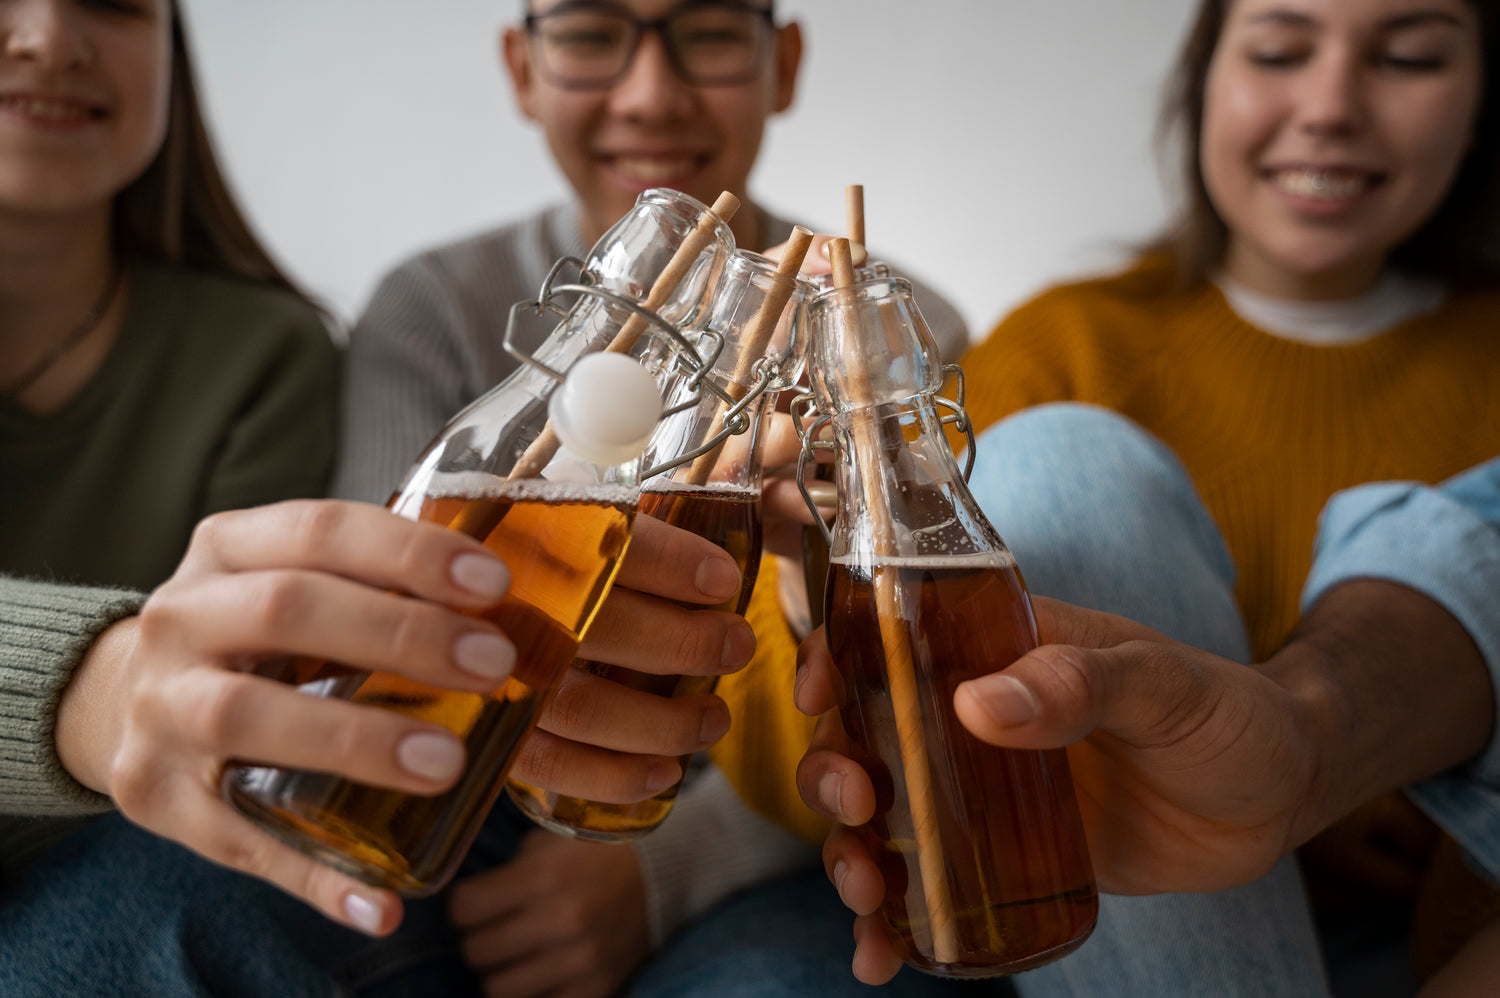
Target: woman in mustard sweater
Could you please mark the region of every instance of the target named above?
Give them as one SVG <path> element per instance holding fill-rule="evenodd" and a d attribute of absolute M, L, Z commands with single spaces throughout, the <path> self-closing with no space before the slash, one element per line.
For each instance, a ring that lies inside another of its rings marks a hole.
<path fill-rule="evenodd" d="M 1492 5 L 1452 0 L 1413 5 L 1392 0 L 1269 2 L 1261 0 L 1205 0 L 1180 61 L 1166 115 L 1182 138 L 1184 210 L 1168 234 L 1123 275 L 1050 290 L 1014 313 L 965 358 L 969 414 L 981 429 L 1024 407 L 1064 400 L 1088 402 L 1122 412 L 1161 440 L 1180 458 L 1223 536 L 1238 569 L 1236 595 L 1257 661 L 1283 644 L 1295 624 L 1320 509 L 1338 489 L 1380 479 L 1442 480 L 1500 453 L 1500 266 L 1493 254 L 1500 227 L 1500 21 Z M 1331 833 L 1333 847 L 1306 852 L 1326 939 L 1400 937 L 1431 860 L 1434 832 L 1403 799 L 1380 800 Z M 720 688 L 737 712 L 763 711 L 787 734 L 784 743 L 730 737 L 715 756 L 753 805 L 807 831 L 814 823 L 766 774 L 786 775 L 798 728 L 783 691 L 793 680 L 786 668 L 749 670 Z M 1022 994 L 1069 994 L 1063 974 L 1048 968 L 1016 979 Z M 1453 947 L 1450 940 L 1419 956 L 1428 968 Z M 979 474 L 997 457 L 981 438 Z M 1334 947 L 1334 985 L 1348 964 Z M 1157 980 L 1153 994 L 1178 993 L 1169 980 Z M 1022 559 L 1034 584 L 1045 567 Z M 1428 889 L 1470 892 L 1473 883 Z M 1003 515 L 995 525 L 1016 545 Z M 1463 865 L 1441 863 L 1458 880 Z M 1089 946 L 1063 963 L 1090 958 Z M 1315 979 L 1297 993 L 1317 993 Z"/>

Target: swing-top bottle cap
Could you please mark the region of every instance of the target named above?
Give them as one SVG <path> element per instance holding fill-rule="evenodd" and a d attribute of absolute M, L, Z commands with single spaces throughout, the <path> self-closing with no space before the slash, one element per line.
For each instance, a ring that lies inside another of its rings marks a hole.
<path fill-rule="evenodd" d="M 548 406 L 549 420 L 560 442 L 579 457 L 604 467 L 624 463 L 639 456 L 647 445 L 659 419 L 662 401 L 658 386 L 649 372 L 633 359 L 622 354 L 605 352 L 586 355 L 572 365 L 563 384 L 552 394 Z"/>

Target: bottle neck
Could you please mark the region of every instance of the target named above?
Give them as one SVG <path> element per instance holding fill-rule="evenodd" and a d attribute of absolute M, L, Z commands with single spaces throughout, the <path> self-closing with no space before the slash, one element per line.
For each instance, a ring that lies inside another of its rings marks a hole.
<path fill-rule="evenodd" d="M 833 418 L 839 509 L 833 529 L 833 558 L 876 563 L 888 559 L 923 560 L 962 557 L 1003 550 L 1003 544 L 980 512 L 963 479 L 962 471 L 943 431 L 939 413 L 929 397 L 844 411 Z"/>

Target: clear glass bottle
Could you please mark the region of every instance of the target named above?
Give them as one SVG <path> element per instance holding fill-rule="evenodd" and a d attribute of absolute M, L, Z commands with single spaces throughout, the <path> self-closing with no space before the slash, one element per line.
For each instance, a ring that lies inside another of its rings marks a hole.
<path fill-rule="evenodd" d="M 814 524 L 802 529 L 802 551 L 803 583 L 806 595 L 809 627 L 813 628 L 822 625 L 830 566 L 828 545 L 824 531 Z M 877 261 L 867 261 L 864 265 L 855 269 L 853 275 L 856 282 L 888 278 L 892 276 L 887 264 Z M 832 482 L 834 478 L 834 465 L 820 462 L 807 473 L 818 480 Z M 819 294 L 834 288 L 832 273 L 825 273 L 812 278 Z M 814 506 L 814 517 L 819 518 L 820 514 Z"/>
<path fill-rule="evenodd" d="M 952 408 L 962 421 L 962 404 L 938 399 L 945 371 L 906 281 L 868 280 L 822 294 L 809 306 L 811 397 L 819 418 L 804 435 L 804 470 L 822 423 L 832 425 L 839 510 L 829 540 L 832 566 L 826 609 L 827 638 L 842 684 L 841 720 L 877 788 L 875 819 L 860 830 L 886 881 L 883 915 L 903 941 L 909 965 L 943 976 L 980 977 L 1026 970 L 1070 953 L 1088 937 L 1098 912 L 1096 888 L 1065 752 L 1013 751 L 986 745 L 963 730 L 953 710 L 954 690 L 963 681 L 1000 670 L 1038 643 L 1029 599 L 1013 557 L 973 500 L 944 433 L 942 408 Z"/>
<path fill-rule="evenodd" d="M 739 592 L 714 608 L 744 614 L 757 576 L 762 548 L 761 484 L 764 437 L 777 395 L 800 377 L 805 351 L 805 307 L 815 288 L 809 281 L 779 274 L 776 262 L 741 249 L 730 258 L 703 332 L 692 339 L 708 375 L 702 386 L 694 375 L 679 378 L 668 397 L 668 410 L 679 409 L 660 423 L 646 452 L 648 465 L 676 465 L 644 482 L 639 511 L 696 533 L 728 550 L 742 571 Z M 679 792 L 679 784 L 634 804 L 612 804 L 559 795 L 512 779 L 508 791 L 517 805 L 536 822 L 556 832 L 596 841 L 624 841 L 649 833 L 667 817 Z M 634 689 L 666 697 L 713 692 L 717 677 L 650 674 L 596 662 L 584 662 L 582 668 Z"/>
<path fill-rule="evenodd" d="M 381 707 L 444 726 L 464 741 L 469 761 L 456 786 L 433 797 L 371 787 L 327 774 L 233 765 L 225 776 L 224 793 L 241 811 L 294 847 L 365 880 L 414 897 L 432 893 L 449 880 L 498 794 L 520 746 L 608 591 L 629 538 L 638 500 L 638 459 L 659 413 L 653 410 L 638 441 L 616 440 L 617 450 L 557 428 L 588 429 L 573 411 L 554 406 L 563 375 L 595 361 L 618 360 L 643 378 L 654 396 L 656 384 L 628 358 L 587 357 L 610 346 L 621 348 L 621 332 L 657 330 L 672 344 L 679 334 L 671 325 L 701 321 L 705 300 L 734 245 L 726 223 L 690 197 L 651 190 L 592 249 L 581 284 L 545 289 L 535 306 L 564 312 L 563 319 L 531 356 L 512 343 L 516 311 L 505 340 L 523 363 L 510 377 L 455 416 L 420 457 L 388 505 L 394 513 L 412 519 L 440 523 L 478 538 L 505 560 L 512 577 L 501 603 L 477 613 L 501 627 L 518 650 L 514 674 L 489 696 L 427 686 L 399 676 L 360 671 L 335 662 L 291 659 L 262 670 L 313 694 Z M 597 388 L 579 393 L 586 406 L 614 401 Z M 652 302 L 657 317 L 641 309 Z"/>

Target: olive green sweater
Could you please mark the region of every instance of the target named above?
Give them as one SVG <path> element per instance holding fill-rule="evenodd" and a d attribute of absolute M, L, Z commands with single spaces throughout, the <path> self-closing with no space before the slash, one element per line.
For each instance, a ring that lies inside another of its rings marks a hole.
<path fill-rule="evenodd" d="M 132 266 L 127 313 L 116 341 L 96 375 L 58 412 L 37 416 L 0 400 L 0 800 L 0 878 L 13 871 L 39 846 L 70 825 L 55 818 L 108 809 L 109 800 L 76 784 L 59 765 L 52 735 L 62 688 L 96 634 L 137 609 L 148 591 L 172 574 L 199 519 L 216 511 L 323 493 L 333 458 L 336 403 L 336 351 L 317 312 L 289 294 L 237 281 L 143 263 Z"/>

